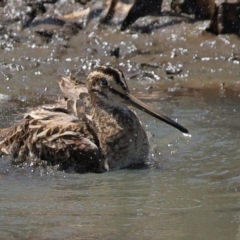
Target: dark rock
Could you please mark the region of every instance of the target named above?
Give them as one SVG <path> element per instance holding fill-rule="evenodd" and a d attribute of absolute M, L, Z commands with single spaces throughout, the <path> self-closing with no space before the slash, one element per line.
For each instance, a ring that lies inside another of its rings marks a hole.
<path fill-rule="evenodd" d="M 162 0 L 135 0 L 134 4 L 132 6 L 123 22 L 121 27 L 121 31 L 124 31 L 139 18 L 142 17 L 150 15 L 153 16 L 159 15 L 161 14 L 161 10 Z M 112 0 L 107 14 L 106 15 L 102 20 L 101 18 L 101 23 L 106 24 L 108 24 L 114 16 L 116 4 L 118 3 L 118 0 Z"/>
<path fill-rule="evenodd" d="M 121 57 L 120 56 L 120 48 L 118 47 L 114 47 L 116 48 L 111 49 L 110 54 L 110 56 L 115 56 L 117 58 Z"/>
<path fill-rule="evenodd" d="M 121 27 L 121 31 L 124 31 L 139 18 L 142 17 L 150 15 L 160 15 L 161 13 L 162 0 L 148 0 L 150 1 L 144 0 L 135 0 L 135 1 L 129 12 L 127 16 L 124 20 Z"/>
<path fill-rule="evenodd" d="M 173 11 L 179 13 L 191 14 L 195 15 L 195 18 L 198 19 L 210 19 L 215 7 L 215 1 L 213 0 L 186 0 L 182 1 L 178 0 L 172 0 L 171 5 L 172 12 Z"/>
<path fill-rule="evenodd" d="M 220 4 L 220 5 L 215 7 L 209 26 L 205 31 L 210 32 L 217 35 L 220 34 L 232 34 L 230 33 L 236 34 L 240 36 L 240 4 L 239 2 L 235 3 L 229 3 L 225 2 Z"/>

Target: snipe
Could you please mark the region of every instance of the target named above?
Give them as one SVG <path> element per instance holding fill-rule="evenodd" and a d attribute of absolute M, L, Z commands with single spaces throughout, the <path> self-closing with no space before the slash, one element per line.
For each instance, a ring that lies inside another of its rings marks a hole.
<path fill-rule="evenodd" d="M 101 172 L 142 164 L 146 161 L 149 151 L 149 145 L 146 133 L 142 125 L 135 112 L 122 102 L 125 101 L 140 109 L 156 118 L 161 120 L 169 124 L 183 132 L 188 134 L 188 130 L 166 116 L 157 112 L 151 107 L 142 102 L 132 95 L 129 90 L 123 72 L 116 68 L 107 66 L 100 66 L 93 70 L 88 76 L 86 85 L 88 93 L 84 90 L 79 92 L 81 94 L 87 94 L 87 98 L 90 98 L 90 115 L 86 109 L 86 105 L 84 101 L 80 108 L 80 113 L 73 115 L 68 109 L 59 108 L 34 110 L 25 115 L 24 119 L 15 125 L 9 128 L 1 129 L 0 134 L 1 139 L 0 146 L 1 153 L 12 155 L 13 163 L 20 165 L 25 163 L 34 164 L 41 164 L 42 160 L 46 163 L 52 165 L 56 165 L 62 170 L 67 170 L 71 169 L 77 172 Z M 70 92 L 71 87 L 71 81 L 66 78 L 60 85 L 63 89 L 67 84 Z"/>

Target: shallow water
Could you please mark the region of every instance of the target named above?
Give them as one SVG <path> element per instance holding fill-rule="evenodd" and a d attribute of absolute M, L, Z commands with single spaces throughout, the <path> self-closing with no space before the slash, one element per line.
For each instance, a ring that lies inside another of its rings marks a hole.
<path fill-rule="evenodd" d="M 127 239 L 134 238 L 149 239 L 239 239 L 240 235 L 239 228 L 239 196 L 240 184 L 239 149 L 238 142 L 240 137 L 239 128 L 239 100 L 235 98 L 213 99 L 205 97 L 201 101 L 197 101 L 193 95 L 183 97 L 172 97 L 170 101 L 161 101 L 162 109 L 173 117 L 177 117 L 181 123 L 189 128 L 192 138 L 185 137 L 176 130 L 150 119 L 143 113 L 139 114 L 144 123 L 148 125 L 148 131 L 155 134 L 151 138 L 152 149 L 151 154 L 157 162 L 152 168 L 139 170 L 123 170 L 101 174 L 70 174 L 59 172 L 36 171 L 32 172 L 28 169 L 16 169 L 8 165 L 5 158 L 1 159 L 1 177 L 0 234 L 2 239 L 14 238 L 19 239 Z M 159 103 L 153 102 L 156 107 Z"/>
<path fill-rule="evenodd" d="M 137 31 L 122 33 L 115 29 L 120 26 L 97 28 L 94 22 L 66 43 L 57 37 L 47 44 L 36 44 L 36 39 L 28 38 L 17 47 L 11 50 L 7 49 L 2 50 L 4 57 L 0 66 L 1 83 L 0 88 L 1 98 L 0 111 L 1 127 L 9 126 L 29 107 L 51 102 L 55 99 L 59 91 L 55 80 L 58 74 L 66 73 L 70 68 L 80 80 L 85 79 L 86 73 L 97 63 L 110 63 L 121 67 L 129 78 L 130 89 L 140 98 L 170 116 L 189 129 L 191 137 L 184 136 L 178 131 L 148 116 L 144 113 L 137 111 L 150 136 L 151 148 L 151 157 L 154 163 L 149 169 L 122 170 L 100 174 L 73 174 L 41 169 L 17 169 L 9 164 L 9 158 L 0 158 L 0 239 L 170 239 L 240 239 L 240 168 L 239 164 L 240 92 L 239 84 L 240 40 L 235 36 L 214 36 L 201 33 L 208 22 L 188 23 L 181 23 L 165 26 L 172 19 L 166 18 L 157 18 L 157 28 L 149 34 L 142 34 Z M 168 75 L 165 70 L 171 65 L 182 70 L 178 74 Z M 120 47 L 120 57 L 116 58 L 109 53 L 115 47 Z M 32 36 L 28 29 L 23 33 Z M 146 24 L 139 19 L 138 24 Z"/>

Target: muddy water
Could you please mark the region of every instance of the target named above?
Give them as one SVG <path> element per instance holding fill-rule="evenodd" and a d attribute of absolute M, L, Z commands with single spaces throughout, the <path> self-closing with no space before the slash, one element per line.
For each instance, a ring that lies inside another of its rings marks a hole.
<path fill-rule="evenodd" d="M 187 23 L 165 17 L 139 20 L 132 30 L 122 34 L 117 30 L 118 26 L 97 28 L 95 20 L 88 27 L 67 41 L 56 35 L 49 43 L 44 43 L 42 38 L 32 37 L 31 29 L 23 30 L 25 38 L 11 47 L 1 49 L 2 58 L 0 69 L 1 117 L 1 127 L 14 123 L 21 112 L 25 112 L 30 107 L 53 101 L 59 92 L 55 79 L 58 74 L 67 73 L 69 69 L 81 80 L 85 79 L 87 72 L 96 64 L 110 63 L 121 67 L 129 78 L 130 89 L 139 97 L 178 121 L 190 130 L 191 137 L 184 136 L 176 130 L 138 111 L 140 117 L 148 130 L 151 144 L 151 158 L 154 165 L 148 169 L 134 170 L 124 170 L 100 174 L 71 174 L 41 169 L 17 169 L 9 165 L 9 158 L 4 157 L 0 159 L 0 239 L 185 239 L 240 239 L 240 179 L 239 175 L 240 103 L 240 40 L 235 36 L 212 36 L 201 32 L 209 22 Z M 140 33 L 145 27 L 147 21 L 156 21 L 147 33 Z M 111 55 L 111 50 L 119 46 L 119 59 Z"/>

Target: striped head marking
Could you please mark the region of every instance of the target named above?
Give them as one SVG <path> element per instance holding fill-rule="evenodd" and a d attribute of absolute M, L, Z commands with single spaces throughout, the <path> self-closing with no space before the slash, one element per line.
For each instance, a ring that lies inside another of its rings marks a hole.
<path fill-rule="evenodd" d="M 126 100 L 134 106 L 154 117 L 176 128 L 185 133 L 188 133 L 188 130 L 179 124 L 163 114 L 158 112 L 150 106 L 141 101 L 134 96 L 130 93 L 124 76 L 122 71 L 114 67 L 106 66 L 99 66 L 89 74 L 87 81 L 87 87 L 91 98 L 93 102 L 97 102 L 97 104 L 108 108 L 110 106 L 114 107 L 117 106 L 122 105 L 122 99 Z"/>
<path fill-rule="evenodd" d="M 96 68 L 89 74 L 87 82 L 87 86 L 90 94 L 91 96 L 91 93 L 95 93 L 100 96 L 104 97 L 110 100 L 112 94 L 117 95 L 125 99 L 125 95 L 130 92 L 129 91 L 125 78 L 122 71 L 117 68 L 109 66 L 100 66 Z"/>

